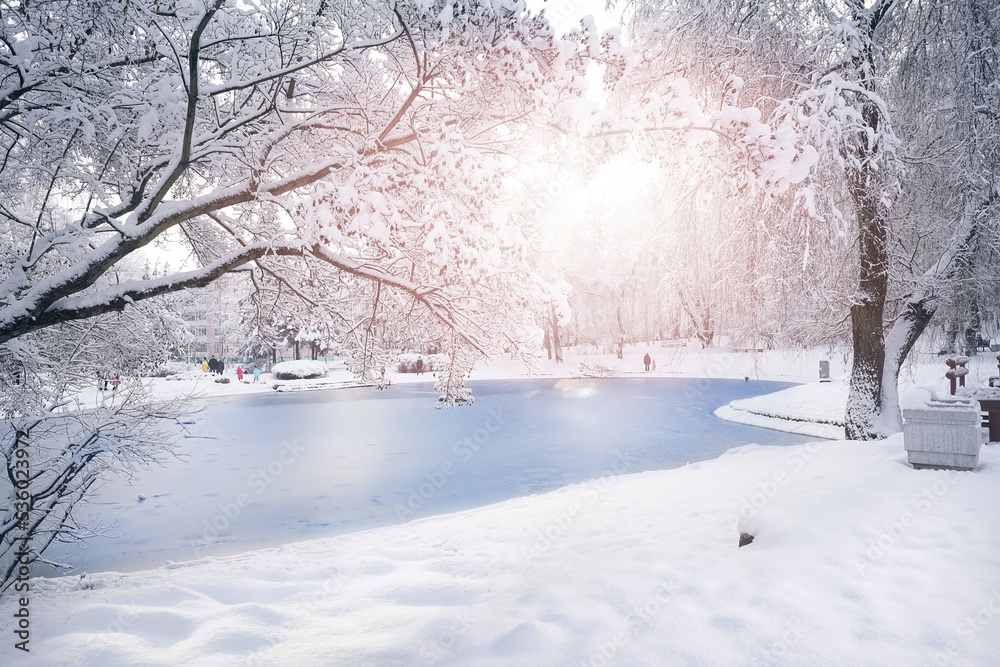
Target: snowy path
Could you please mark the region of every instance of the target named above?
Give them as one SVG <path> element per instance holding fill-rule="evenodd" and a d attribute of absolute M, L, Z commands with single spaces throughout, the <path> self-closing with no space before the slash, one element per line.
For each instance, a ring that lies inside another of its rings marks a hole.
<path fill-rule="evenodd" d="M 714 418 L 711 411 L 726 402 L 784 388 L 787 384 L 722 380 L 638 379 L 621 380 L 548 380 L 475 382 L 473 406 L 437 412 L 430 384 L 411 384 L 380 393 L 367 388 L 293 394 L 261 394 L 215 398 L 196 416 L 182 445 L 188 453 L 185 461 L 168 460 L 164 468 L 145 471 L 130 484 L 109 483 L 79 517 L 116 523 L 114 538 L 92 538 L 85 549 L 61 544 L 48 555 L 75 565 L 76 571 L 133 570 L 326 536 L 490 504 L 608 475 L 671 468 L 716 457 L 731 447 L 752 443 L 785 445 L 805 442 L 805 437 L 748 427 Z"/>

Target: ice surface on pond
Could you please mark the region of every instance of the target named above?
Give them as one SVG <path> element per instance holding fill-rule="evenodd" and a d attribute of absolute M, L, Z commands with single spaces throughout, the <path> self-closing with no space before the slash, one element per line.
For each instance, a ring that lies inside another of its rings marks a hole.
<path fill-rule="evenodd" d="M 643 379 L 488 381 L 472 383 L 476 403 L 466 407 L 437 411 L 430 383 L 395 386 L 384 393 L 365 388 L 286 394 L 258 394 L 214 399 L 195 416 L 181 445 L 187 456 L 141 473 L 132 483 L 110 480 L 79 513 L 78 518 L 116 524 L 110 537 L 91 538 L 84 549 L 74 545 L 55 545 L 48 557 L 74 565 L 78 571 L 133 570 L 346 532 L 489 504 L 607 475 L 669 468 L 716 457 L 729 448 L 752 443 L 778 445 L 803 443 L 810 438 L 723 421 L 712 416 L 713 409 L 732 400 L 778 390 L 790 385 L 726 380 Z"/>

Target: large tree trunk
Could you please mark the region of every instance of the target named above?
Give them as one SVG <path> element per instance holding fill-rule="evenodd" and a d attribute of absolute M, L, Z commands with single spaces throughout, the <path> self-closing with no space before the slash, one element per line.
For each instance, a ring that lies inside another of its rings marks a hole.
<path fill-rule="evenodd" d="M 884 309 L 884 292 L 880 301 L 876 295 L 866 297 L 864 302 L 851 307 L 853 347 L 853 361 L 846 415 L 846 435 L 848 439 L 857 440 L 877 439 L 885 435 L 877 426 L 885 359 L 885 343 L 882 330 L 882 317 Z"/>
<path fill-rule="evenodd" d="M 851 307 L 853 361 L 846 415 L 846 435 L 848 439 L 863 440 L 877 439 L 887 435 L 880 430 L 879 416 L 885 359 L 883 320 L 888 283 L 889 252 L 886 207 L 883 201 L 885 180 L 878 164 L 879 157 L 885 163 L 887 158 L 869 138 L 879 136 L 881 118 L 879 109 L 869 95 L 861 100 L 861 114 L 867 137 L 857 136 L 849 149 L 854 161 L 847 171 L 850 194 L 854 204 L 858 227 L 859 275 L 857 302 Z M 855 68 L 863 77 L 858 83 L 874 95 L 875 58 L 871 38 L 876 26 L 866 18 L 862 3 L 858 3 L 851 9 L 858 26 L 869 30 L 864 39 L 865 49 L 855 57 Z M 881 169 L 892 168 L 883 163 Z"/>
<path fill-rule="evenodd" d="M 859 243 L 860 266 L 858 302 L 851 307 L 853 350 L 853 361 L 846 415 L 846 435 L 848 439 L 861 440 L 877 439 L 885 435 L 877 426 L 885 359 L 885 343 L 883 331 L 883 317 L 888 281 L 888 239 L 886 222 L 879 208 L 880 193 L 873 186 L 875 175 L 870 167 L 866 166 L 851 174 L 852 195 L 856 205 L 859 228 Z M 872 122 L 877 126 L 877 116 Z"/>
<path fill-rule="evenodd" d="M 888 282 L 888 235 L 887 224 L 879 202 L 881 191 L 875 184 L 878 177 L 866 161 L 863 167 L 851 173 L 851 189 L 856 208 L 859 228 L 859 248 L 860 266 L 858 300 L 851 308 L 853 351 L 853 361 L 846 417 L 846 434 L 848 439 L 863 440 L 877 439 L 885 436 L 878 423 L 885 358 L 883 319 Z M 875 117 L 869 121 L 873 129 L 877 128 L 877 111 L 871 110 Z"/>

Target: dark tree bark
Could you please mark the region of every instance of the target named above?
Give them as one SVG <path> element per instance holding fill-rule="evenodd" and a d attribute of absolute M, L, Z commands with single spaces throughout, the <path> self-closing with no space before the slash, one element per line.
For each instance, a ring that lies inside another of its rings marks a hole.
<path fill-rule="evenodd" d="M 876 424 L 880 402 L 885 356 L 885 342 L 883 330 L 883 321 L 888 281 L 888 243 L 886 222 L 874 200 L 879 195 L 864 184 L 873 176 L 867 167 L 852 174 L 852 192 L 858 213 L 860 266 L 858 302 L 851 307 L 851 316 L 853 347 L 853 362 L 848 403 L 852 408 L 846 416 L 846 432 L 848 439 L 865 440 L 883 437 Z"/>
<path fill-rule="evenodd" d="M 860 86 L 869 94 L 859 99 L 864 131 L 855 136 L 850 152 L 854 163 L 848 170 L 848 181 L 858 227 L 859 274 L 857 300 L 850 310 L 853 342 L 853 361 L 846 419 L 846 435 L 848 439 L 861 440 L 877 439 L 885 436 L 878 423 L 885 362 L 884 313 L 888 284 L 889 253 L 886 211 L 883 202 L 883 177 L 876 163 L 878 149 L 868 137 L 879 137 L 881 117 L 879 109 L 872 98 L 875 94 L 873 34 L 882 15 L 866 20 L 864 4 L 856 3 L 853 12 L 859 28 L 868 32 L 863 36 L 864 50 L 854 59 L 855 70 L 861 74 Z"/>

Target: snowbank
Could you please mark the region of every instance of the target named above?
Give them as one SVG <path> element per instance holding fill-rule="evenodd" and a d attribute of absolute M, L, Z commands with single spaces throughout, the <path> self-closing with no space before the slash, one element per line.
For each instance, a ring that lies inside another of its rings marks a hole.
<path fill-rule="evenodd" d="M 734 401 L 716 410 L 715 415 L 723 419 L 768 428 L 832 439 L 844 439 L 845 409 L 849 387 L 845 380 L 831 382 L 815 382 L 756 397 Z"/>
<path fill-rule="evenodd" d="M 551 492 L 397 526 L 143 572 L 33 581 L 31 656 L 22 661 L 9 640 L 0 646 L 0 663 L 9 664 L 174 665 L 423 665 L 427 664 L 524 665 L 990 665 L 1000 656 L 1000 524 L 1000 447 L 987 447 L 976 472 L 916 471 L 906 466 L 900 437 L 882 443 L 828 442 L 789 448 L 746 446 L 715 460 L 672 470 L 603 478 Z M 0 616 L 10 620 L 15 600 L 0 601 Z M 741 530 L 756 536 L 752 545 L 736 548 Z"/>
<path fill-rule="evenodd" d="M 788 418 L 753 412 L 734 408 L 732 403 L 716 409 L 713 414 L 721 419 L 738 423 L 774 430 L 811 436 L 833 440 L 844 439 L 845 435 L 845 427 L 832 424 L 820 423 L 809 420 L 792 420 Z"/>

